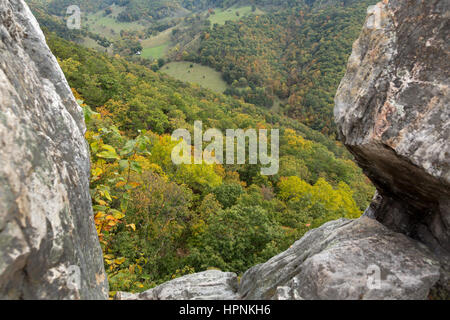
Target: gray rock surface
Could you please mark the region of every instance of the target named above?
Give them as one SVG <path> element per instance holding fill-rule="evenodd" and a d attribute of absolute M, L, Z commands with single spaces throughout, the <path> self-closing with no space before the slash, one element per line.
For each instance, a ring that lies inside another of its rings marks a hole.
<path fill-rule="evenodd" d="M 417 0 L 391 0 L 378 4 L 376 13 L 368 19 L 359 38 L 354 45 L 345 76 L 340 84 L 335 101 L 335 119 L 343 141 L 378 189 L 378 198 L 368 213 L 392 229 L 409 235 L 427 244 L 439 255 L 450 254 L 450 73 L 450 2 L 446 0 L 423 1 Z"/>
<path fill-rule="evenodd" d="M 423 245 L 402 234 L 393 232 L 375 220 L 365 217 L 355 220 L 343 219 L 331 222 L 309 232 L 286 251 L 274 257 L 267 262 L 253 267 L 244 274 L 240 282 L 239 295 L 244 299 L 254 300 L 265 299 L 293 300 L 328 299 L 426 299 L 430 290 L 440 278 L 440 265 L 431 252 Z"/>
<path fill-rule="evenodd" d="M 342 140 L 379 191 L 365 214 L 376 219 L 393 230 L 403 233 L 426 244 L 440 259 L 443 270 L 439 286 L 450 292 L 450 109 L 450 2 L 446 0 L 423 1 L 417 0 L 389 0 L 379 4 L 371 11 L 375 14 L 369 16 L 359 38 L 354 45 L 345 76 L 340 84 L 335 101 L 335 118 Z"/>
<path fill-rule="evenodd" d="M 94 224 L 89 191 L 89 153 L 84 138 L 85 129 L 82 111 L 76 102 L 61 70 L 46 44 L 44 36 L 30 10 L 22 0 L 0 0 L 0 299 L 103 299 L 108 297 L 108 286 L 103 264 L 102 254 Z"/>
<path fill-rule="evenodd" d="M 232 273 L 227 273 L 216 270 L 210 270 L 203 272 L 184 276 L 173 280 L 154 288 L 139 294 L 134 294 L 122 292 L 118 292 L 115 297 L 116 300 L 233 300 L 237 299 L 238 282 L 236 274 Z"/>

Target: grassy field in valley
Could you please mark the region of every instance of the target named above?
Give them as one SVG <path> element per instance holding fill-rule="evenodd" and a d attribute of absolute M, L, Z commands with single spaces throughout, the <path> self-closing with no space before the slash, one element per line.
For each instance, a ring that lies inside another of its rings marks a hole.
<path fill-rule="evenodd" d="M 168 44 L 164 44 L 159 46 L 153 47 L 144 48 L 141 56 L 144 58 L 149 58 L 158 59 L 164 56 L 168 47 Z"/>
<path fill-rule="evenodd" d="M 257 8 L 253 13 L 251 6 L 245 6 L 243 7 L 233 7 L 225 9 L 218 8 L 214 10 L 215 14 L 210 15 L 209 19 L 212 25 L 216 24 L 223 25 L 227 21 L 235 21 L 247 16 L 251 14 L 263 14 L 264 12 Z M 239 15 L 236 14 L 238 11 Z"/>
<path fill-rule="evenodd" d="M 161 71 L 179 80 L 192 83 L 196 83 L 202 87 L 207 88 L 219 93 L 223 93 L 227 88 L 227 84 L 222 78 L 221 73 L 209 67 L 204 66 L 197 64 L 189 62 L 172 62 L 165 65 L 161 68 Z"/>
<path fill-rule="evenodd" d="M 145 28 L 143 25 L 138 22 L 118 22 L 115 18 L 119 13 L 125 9 L 124 7 L 121 7 L 114 5 L 111 6 L 112 13 L 105 16 L 105 11 L 103 10 L 87 16 L 87 24 L 89 31 L 106 37 L 110 39 L 116 39 L 120 37 L 120 31 L 123 30 L 131 31 L 134 30 L 141 30 Z"/>
<path fill-rule="evenodd" d="M 166 54 L 170 47 L 171 41 L 170 36 L 173 28 L 170 28 L 154 36 L 141 41 L 141 44 L 143 48 L 142 57 L 146 58 L 150 58 L 157 59 L 162 57 Z"/>

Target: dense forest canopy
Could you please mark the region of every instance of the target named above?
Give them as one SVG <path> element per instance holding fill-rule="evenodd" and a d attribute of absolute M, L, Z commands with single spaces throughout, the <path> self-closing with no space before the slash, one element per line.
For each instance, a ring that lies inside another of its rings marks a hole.
<path fill-rule="evenodd" d="M 335 93 L 340 80 L 344 75 L 346 63 L 351 51 L 352 44 L 359 33 L 360 27 L 365 17 L 368 4 L 374 1 L 361 1 L 355 5 L 344 7 L 328 7 L 318 10 L 297 10 L 293 9 L 259 16 L 251 16 L 238 21 L 229 22 L 222 26 L 214 25 L 212 29 L 206 31 L 198 50 L 193 50 L 183 58 L 205 64 L 223 72 L 224 79 L 232 86 L 226 93 L 234 96 L 243 97 L 248 102 L 268 107 L 272 107 L 277 100 L 281 100 L 285 114 L 327 134 L 332 134 L 334 130 L 332 115 Z"/>

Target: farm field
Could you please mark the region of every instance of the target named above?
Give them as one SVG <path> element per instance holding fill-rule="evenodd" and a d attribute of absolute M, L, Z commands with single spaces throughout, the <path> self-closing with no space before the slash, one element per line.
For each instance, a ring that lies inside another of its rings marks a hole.
<path fill-rule="evenodd" d="M 88 26 L 88 30 L 92 32 L 103 36 L 112 41 L 120 39 L 120 33 L 122 30 L 126 31 L 143 30 L 146 26 L 142 21 L 132 22 L 118 22 L 115 18 L 126 8 L 115 5 L 110 6 L 112 13 L 106 16 L 104 10 L 91 14 L 87 15 L 85 24 Z M 157 59 L 165 57 L 172 46 L 171 35 L 173 28 L 169 28 L 155 36 L 150 37 L 141 41 L 142 48 L 141 57 L 150 59 Z M 227 21 L 235 21 L 252 14 L 264 14 L 264 12 L 257 8 L 252 12 L 252 6 L 244 6 L 242 7 L 232 7 L 227 9 L 215 8 L 215 13 L 209 17 L 212 25 L 216 23 L 222 25 Z M 86 41 L 85 45 L 88 47 L 98 49 L 98 47 L 95 43 Z M 201 74 L 201 79 L 196 79 L 201 83 L 203 79 L 203 74 Z M 219 85 L 221 93 L 222 91 L 223 85 Z M 194 69 L 194 76 L 196 74 Z M 238 11 L 239 15 L 236 14 Z"/>
<path fill-rule="evenodd" d="M 154 36 L 141 41 L 141 44 L 143 48 L 142 57 L 146 58 L 150 58 L 157 59 L 164 57 L 168 50 L 171 44 L 170 35 L 173 28 L 170 28 Z"/>
<path fill-rule="evenodd" d="M 215 14 L 210 15 L 209 20 L 211 21 L 211 25 L 217 24 L 222 25 L 227 21 L 235 21 L 247 16 L 251 14 L 264 14 L 264 12 L 258 8 L 252 13 L 252 6 L 246 6 L 242 7 L 232 7 L 227 9 L 223 9 L 219 8 L 214 10 Z M 238 12 L 239 16 L 235 13 Z"/>
<path fill-rule="evenodd" d="M 157 59 L 162 58 L 165 54 L 168 47 L 168 44 L 164 44 L 159 46 L 153 47 L 143 48 L 141 56 L 144 58 L 148 58 Z"/>
<path fill-rule="evenodd" d="M 110 39 L 116 39 L 120 38 L 120 31 L 123 30 L 129 31 L 136 30 L 141 30 L 145 28 L 145 26 L 139 22 L 119 22 L 114 19 L 125 8 L 112 5 L 111 7 L 112 13 L 106 16 L 104 15 L 105 11 L 103 10 L 87 16 L 87 24 L 89 31 L 98 34 L 102 35 Z"/>
<path fill-rule="evenodd" d="M 165 65 L 161 68 L 162 72 L 182 81 L 198 84 L 200 86 L 211 90 L 218 93 L 223 93 L 227 88 L 227 84 L 222 78 L 221 73 L 209 67 L 204 66 L 189 62 L 183 62 L 172 62 Z"/>
<path fill-rule="evenodd" d="M 107 49 L 100 45 L 94 40 L 88 37 L 84 37 L 83 40 L 82 45 L 88 48 L 97 50 L 101 51 L 105 51 Z"/>

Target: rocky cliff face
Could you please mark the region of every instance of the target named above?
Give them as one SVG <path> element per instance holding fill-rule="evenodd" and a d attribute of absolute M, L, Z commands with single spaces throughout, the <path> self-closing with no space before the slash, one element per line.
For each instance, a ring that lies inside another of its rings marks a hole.
<path fill-rule="evenodd" d="M 94 225 L 89 190 L 89 153 L 83 136 L 85 131 L 82 111 L 76 102 L 61 70 L 46 44 L 44 36 L 29 9 L 22 0 L 0 0 L 0 299 L 100 299 L 107 298 L 108 285 L 103 266 L 102 254 Z"/>
<path fill-rule="evenodd" d="M 377 187 L 379 194 L 377 200 L 370 209 L 370 214 L 389 227 L 418 239 L 429 245 L 437 253 L 450 253 L 450 97 L 449 93 L 450 71 L 450 43 L 449 39 L 450 21 L 450 5 L 448 1 L 391 0 L 378 4 L 370 24 L 365 26 L 360 37 L 355 44 L 348 64 L 347 73 L 341 83 L 336 98 L 335 117 L 343 140 L 358 162 Z"/>
<path fill-rule="evenodd" d="M 347 73 L 341 83 L 336 98 L 335 117 L 342 139 L 359 164 L 377 187 L 378 193 L 366 214 L 376 219 L 393 230 L 405 234 L 426 244 L 440 259 L 444 268 L 448 268 L 450 251 L 450 99 L 449 93 L 450 71 L 450 2 L 445 0 L 422 1 L 416 0 L 399 1 L 391 0 L 378 3 L 355 44 L 348 64 Z M 443 281 L 449 287 L 447 270 L 447 277 Z"/>

